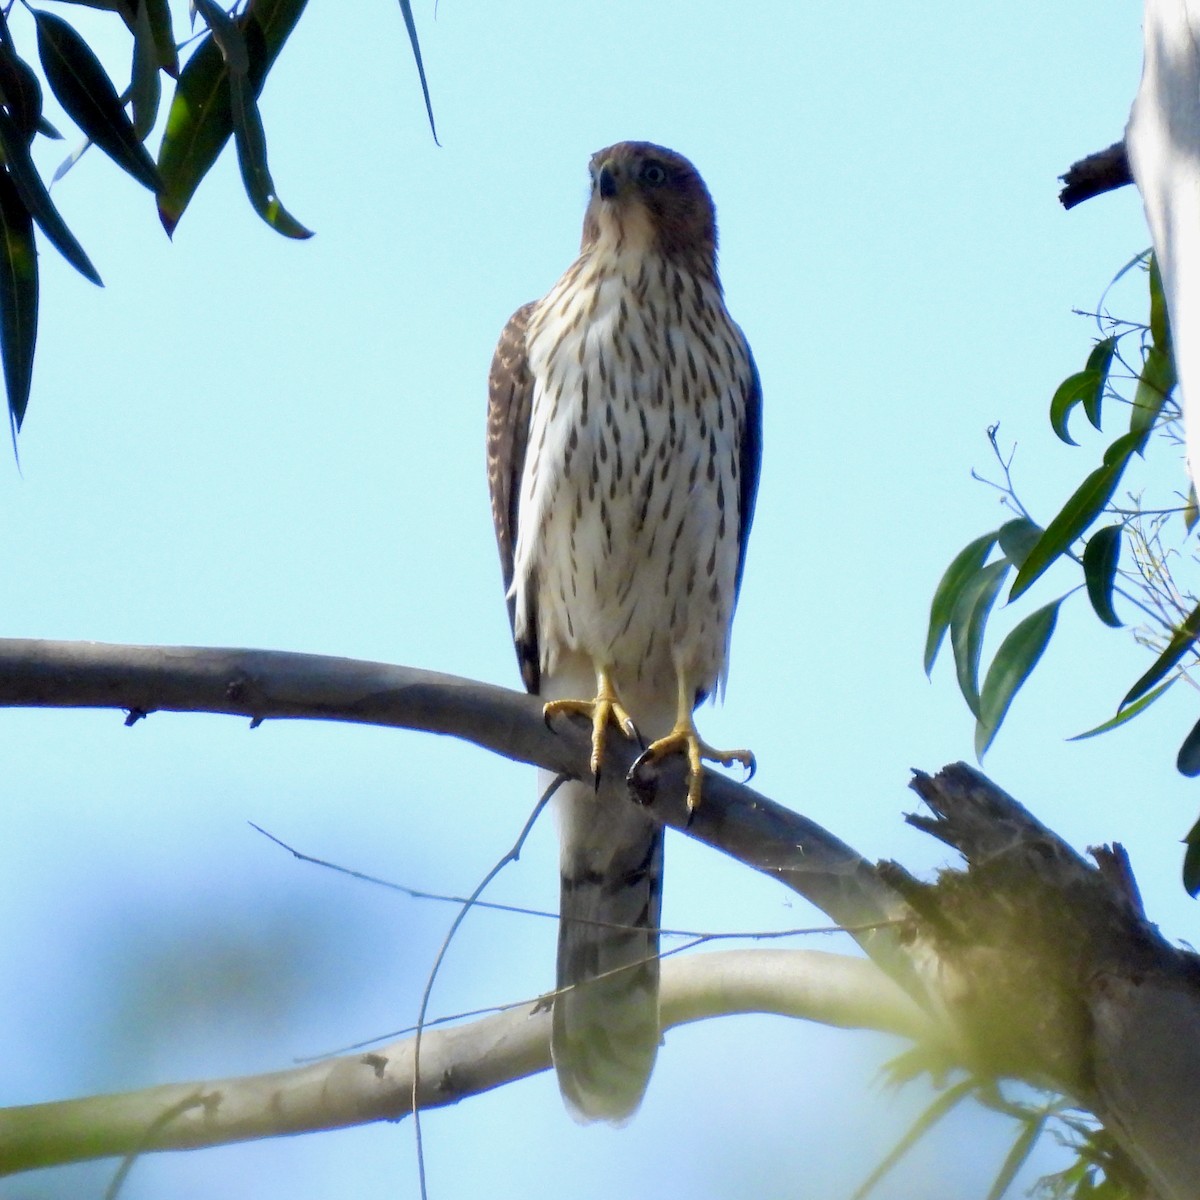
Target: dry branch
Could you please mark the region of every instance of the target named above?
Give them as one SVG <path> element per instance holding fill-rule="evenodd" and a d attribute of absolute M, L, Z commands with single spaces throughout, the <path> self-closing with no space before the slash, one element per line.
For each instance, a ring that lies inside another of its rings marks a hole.
<path fill-rule="evenodd" d="M 1200 1072 L 1200 959 L 1165 942 L 1143 914 L 1128 864 L 1119 848 L 1099 852 L 1094 866 L 979 773 L 959 763 L 933 777 L 918 774 L 913 785 L 934 813 L 908 820 L 965 855 L 967 870 L 943 871 L 934 885 L 920 883 L 894 864 L 871 865 L 831 834 L 752 790 L 715 774 L 706 775 L 704 804 L 689 818 L 681 766 L 669 763 L 643 801 L 657 818 L 779 880 L 844 925 L 879 924 L 855 934 L 874 964 L 805 952 L 751 951 L 668 963 L 663 996 L 665 1024 L 749 1008 L 895 1031 L 937 1046 L 942 1058 L 983 1077 L 1012 1077 L 1061 1090 L 1096 1115 L 1160 1200 L 1191 1200 L 1200 1195 L 1200 1113 L 1190 1095 Z M 546 727 L 536 698 L 431 672 L 315 656 L 236 650 L 136 647 L 0 640 L 0 706 L 114 707 L 138 717 L 160 710 L 215 712 L 265 719 L 325 719 L 418 729 L 464 738 L 503 755 L 577 777 L 586 776 L 590 742 L 581 722 Z M 143 1143 L 183 1147 L 403 1116 L 412 1087 L 410 1043 L 268 1076 L 46 1105 L 0 1113 L 0 1170 L 133 1150 Z M 547 1066 L 545 1013 L 527 1008 L 423 1037 L 420 1103 L 445 1104 Z M 634 749 L 615 741 L 609 767 L 615 787 L 633 759 Z"/>
<path fill-rule="evenodd" d="M 1123 140 L 1119 141 L 1074 163 L 1060 178 L 1064 185 L 1059 194 L 1060 203 L 1068 210 L 1089 199 L 1132 183 L 1133 179 Z"/>
<path fill-rule="evenodd" d="M 407 1116 L 412 1108 L 413 1038 L 372 1050 L 264 1075 L 167 1085 L 135 1092 L 0 1110 L 0 1175 L 66 1162 L 158 1150 L 192 1149 L 254 1139 L 328 1130 Z M 868 1028 L 920 1040 L 937 1035 L 916 1004 L 870 961 L 815 951 L 747 950 L 696 955 L 664 962 L 661 998 L 664 1029 L 695 1020 L 736 1013 L 767 1012 L 850 1028 Z M 549 1007 L 535 1002 L 454 1028 L 427 1030 L 422 1037 L 419 1101 L 422 1109 L 444 1106 L 549 1068 Z"/>

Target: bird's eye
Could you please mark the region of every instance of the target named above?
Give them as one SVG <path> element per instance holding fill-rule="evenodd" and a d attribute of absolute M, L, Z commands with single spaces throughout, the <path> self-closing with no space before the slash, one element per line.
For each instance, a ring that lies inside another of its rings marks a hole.
<path fill-rule="evenodd" d="M 641 172 L 641 178 L 643 182 L 651 186 L 659 186 L 666 182 L 667 174 L 663 165 L 655 161 L 649 161 L 643 165 Z"/>

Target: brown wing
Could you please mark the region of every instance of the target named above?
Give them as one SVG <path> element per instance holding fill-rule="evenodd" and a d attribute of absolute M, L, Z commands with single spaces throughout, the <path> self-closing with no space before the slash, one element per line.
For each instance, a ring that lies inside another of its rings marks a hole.
<path fill-rule="evenodd" d="M 535 305 L 534 301 L 518 309 L 506 324 L 495 351 L 489 374 L 487 437 L 487 469 L 493 519 L 501 563 L 504 586 L 507 594 L 513 580 L 520 486 L 527 446 L 533 395 L 533 380 L 529 370 L 526 349 L 526 332 Z M 515 639 L 515 603 L 509 596 L 508 609 L 522 678 L 529 692 L 539 691 L 539 658 L 536 637 L 536 612 L 527 611 L 523 638 Z M 536 589 L 526 589 L 531 606 Z"/>

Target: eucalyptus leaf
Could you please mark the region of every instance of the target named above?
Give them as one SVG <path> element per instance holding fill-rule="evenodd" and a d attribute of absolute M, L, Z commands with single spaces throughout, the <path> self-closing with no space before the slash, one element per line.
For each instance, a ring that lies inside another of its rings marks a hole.
<path fill-rule="evenodd" d="M 1132 687 L 1121 702 L 1121 709 L 1144 695 L 1169 673 L 1177 665 L 1193 646 L 1200 633 L 1200 605 L 1198 605 L 1174 631 L 1168 644 L 1151 667 Z"/>
<path fill-rule="evenodd" d="M 1056 390 L 1051 402 L 1049 415 L 1053 431 L 1060 440 L 1072 446 L 1079 444 L 1070 436 L 1068 429 L 1068 418 L 1075 406 L 1082 403 L 1087 407 L 1090 402 L 1098 410 L 1099 398 L 1104 386 L 1105 376 L 1098 371 L 1086 369 L 1070 376 L 1062 382 Z"/>
<path fill-rule="evenodd" d="M 1005 638 L 992 662 L 980 694 L 979 713 L 976 729 L 975 747 L 978 757 L 982 758 L 998 731 L 1017 692 L 1027 679 L 1044 652 L 1054 631 L 1061 598 L 1042 607 L 1022 620 Z"/>
<path fill-rule="evenodd" d="M 980 716 L 980 697 L 978 683 L 978 673 L 984 635 L 987 621 L 999 591 L 1011 566 L 1007 559 L 1000 559 L 983 567 L 963 588 L 951 618 L 950 633 L 960 691 L 974 715 Z"/>
<path fill-rule="evenodd" d="M 938 584 L 932 601 L 924 657 L 925 673 L 930 674 L 962 589 L 983 565 L 998 536 L 993 532 L 975 539 L 954 557 Z"/>
<path fill-rule="evenodd" d="M 433 139 L 439 145 L 437 136 L 429 89 L 427 82 L 415 23 L 412 11 L 410 0 L 398 0 L 409 38 L 412 52 L 418 72 L 420 84 Z"/>
<path fill-rule="evenodd" d="M 0 347 L 10 420 L 15 431 L 20 429 L 27 407 L 30 392 L 38 319 L 39 279 L 33 220 L 7 171 L 0 170 Z"/>
<path fill-rule="evenodd" d="M 1124 526 L 1119 523 L 1098 529 L 1089 539 L 1083 553 L 1083 566 L 1087 593 L 1093 609 L 1100 620 L 1111 627 L 1118 628 L 1123 624 L 1113 608 L 1113 593 L 1120 554 Z"/>
<path fill-rule="evenodd" d="M 1131 410 L 1130 432 L 1143 435 L 1143 442 L 1153 428 L 1165 402 L 1176 382 L 1174 362 L 1170 352 L 1155 344 L 1148 350 L 1137 385 Z"/>
<path fill-rule="evenodd" d="M 162 186 L 156 167 L 138 137 L 108 76 L 87 43 L 67 22 L 52 14 L 34 10 L 37 27 L 39 53 L 46 77 L 57 98 L 82 131 L 131 176 L 150 190 L 156 192 Z"/>
<path fill-rule="evenodd" d="M 203 38 L 182 69 L 168 115 L 166 131 L 159 151 L 158 164 L 166 185 L 159 197 L 159 214 L 165 228 L 172 233 L 200 183 L 233 133 L 233 121 L 229 69 L 211 33 Z M 248 76 L 253 97 L 257 97 L 274 62 L 304 10 L 307 0 L 253 0 L 236 23 L 242 32 L 250 60 Z"/>
<path fill-rule="evenodd" d="M 1005 523 L 998 531 L 997 538 L 1001 549 L 1012 563 L 1019 569 L 1043 534 L 1043 529 L 1033 521 L 1025 517 L 1019 517 Z"/>
<path fill-rule="evenodd" d="M 7 113 L 0 109 L 0 146 L 11 178 L 24 205 L 48 239 L 76 269 L 93 283 L 102 286 L 102 282 L 94 267 L 58 212 L 33 164 L 28 147 L 21 132 Z"/>
<path fill-rule="evenodd" d="M 1117 439 L 1106 451 L 1103 464 L 1090 473 L 1060 511 L 1051 521 L 1019 570 L 1009 596 L 1009 603 L 1019 597 L 1082 535 L 1109 502 L 1131 455 L 1138 447 L 1142 436 L 1130 432 Z"/>

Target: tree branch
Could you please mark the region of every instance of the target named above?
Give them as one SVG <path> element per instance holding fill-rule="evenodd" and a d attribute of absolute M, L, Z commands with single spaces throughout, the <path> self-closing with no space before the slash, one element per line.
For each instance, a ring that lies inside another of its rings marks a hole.
<path fill-rule="evenodd" d="M 254 1139 L 320 1131 L 404 1117 L 412 1108 L 413 1038 L 407 1038 L 376 1050 L 262 1075 L 161 1086 L 134 1092 L 0 1110 L 0 1175 L 88 1159 L 158 1150 L 194 1149 Z M 692 1021 L 736 1013 L 775 1013 L 847 1028 L 872 1029 L 919 1040 L 936 1041 L 938 1033 L 914 1002 L 870 961 L 814 950 L 741 950 L 670 959 L 662 965 L 661 1008 L 664 1029 Z M 426 1030 L 422 1036 L 419 1100 L 422 1109 L 444 1106 L 550 1068 L 548 1004 L 525 1005 L 458 1027 Z"/>
<path fill-rule="evenodd" d="M 248 717 L 256 725 L 267 719 L 319 719 L 420 730 L 460 738 L 517 761 L 533 764 L 576 778 L 590 778 L 590 731 L 584 719 L 558 720 L 548 729 L 537 697 L 453 676 L 386 664 L 287 652 L 185 647 L 147 647 L 0 638 L 0 707 L 79 707 L 124 709 L 131 723 L 156 711 L 215 713 Z M 687 811 L 683 764 L 667 761 L 644 802 L 656 819 L 775 878 L 848 928 L 871 957 L 920 997 L 921 987 L 889 922 L 905 917 L 907 909 L 866 860 L 826 830 L 755 791 L 714 772 L 705 772 L 704 802 L 694 814 Z M 639 751 L 625 739 L 611 739 L 606 757 L 606 780 L 619 788 Z"/>
<path fill-rule="evenodd" d="M 1133 179 L 1126 152 L 1124 141 L 1118 141 L 1105 149 L 1089 155 L 1073 164 L 1060 178 L 1064 185 L 1059 194 L 1060 203 L 1068 210 L 1085 201 L 1096 196 L 1132 183 Z"/>

